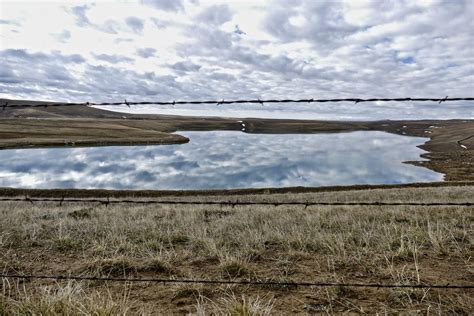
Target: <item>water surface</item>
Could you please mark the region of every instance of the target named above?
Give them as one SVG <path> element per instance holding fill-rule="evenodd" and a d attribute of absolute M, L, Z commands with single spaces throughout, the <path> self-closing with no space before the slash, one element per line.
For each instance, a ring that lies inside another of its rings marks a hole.
<path fill-rule="evenodd" d="M 119 189 L 197 189 L 339 185 L 360 184 L 388 184 L 433 181 L 441 181 L 443 176 L 428 169 L 401 163 L 408 160 L 420 160 L 419 154 L 425 152 L 415 146 L 425 143 L 426 139 L 394 135 L 382 132 L 359 132 L 332 134 L 293 134 L 289 135 L 249 134 L 232 131 L 216 131 L 212 132 L 178 132 L 190 138 L 189 144 L 178 145 L 71 148 L 21 149 L 0 151 L 0 186 L 34 188 L 96 188 Z"/>

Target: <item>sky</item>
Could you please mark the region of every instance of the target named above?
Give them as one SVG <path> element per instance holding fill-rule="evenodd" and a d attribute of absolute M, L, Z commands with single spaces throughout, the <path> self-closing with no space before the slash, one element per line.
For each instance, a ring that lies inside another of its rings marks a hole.
<path fill-rule="evenodd" d="M 1 0 L 0 8 L 0 98 L 85 102 L 149 101 L 245 99 L 250 98 L 436 97 L 472 97 L 474 89 L 474 0 L 357 0 L 339 1 L 313 0 L 221 1 L 199 0 L 45 1 Z M 205 106 L 109 108 L 120 112 L 249 117 L 335 119 L 357 119 L 474 118 L 474 102 L 444 103 L 425 103 L 317 104 L 290 104 Z"/>

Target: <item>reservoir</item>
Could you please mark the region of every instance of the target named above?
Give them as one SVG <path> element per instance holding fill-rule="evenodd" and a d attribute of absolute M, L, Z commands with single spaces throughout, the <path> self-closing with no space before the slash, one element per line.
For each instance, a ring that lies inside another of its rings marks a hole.
<path fill-rule="evenodd" d="M 181 132 L 177 132 L 191 140 L 188 144 L 149 146 L 118 146 L 77 148 L 73 147 L 55 148 L 0 150 L 0 187 L 45 188 L 159 189 L 214 189 L 344 185 L 359 184 L 391 184 L 442 181 L 443 175 L 425 168 L 409 165 L 404 161 L 423 160 L 419 155 L 425 152 L 415 146 L 425 143 L 426 138 L 401 136 L 383 132 L 369 131 L 328 134 L 251 134 L 233 131 Z"/>

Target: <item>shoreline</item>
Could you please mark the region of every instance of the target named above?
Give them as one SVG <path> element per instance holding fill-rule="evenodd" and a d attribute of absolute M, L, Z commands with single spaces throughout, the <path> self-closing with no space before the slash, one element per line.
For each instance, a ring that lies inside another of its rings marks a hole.
<path fill-rule="evenodd" d="M 36 189 L 0 187 L 0 196 L 7 197 L 13 197 L 17 196 L 43 198 L 52 197 L 77 198 L 100 197 L 133 197 L 137 198 L 193 196 L 228 196 L 251 195 L 259 195 L 299 193 L 337 192 L 346 191 L 359 191 L 383 189 L 427 188 L 474 186 L 474 181 L 446 181 L 442 182 L 425 182 L 401 184 L 376 184 L 370 185 L 366 184 L 360 185 L 334 186 L 310 187 L 293 187 L 271 188 L 222 189 L 202 190 L 124 190 L 102 189 L 63 189 L 59 188 L 53 189 Z"/>

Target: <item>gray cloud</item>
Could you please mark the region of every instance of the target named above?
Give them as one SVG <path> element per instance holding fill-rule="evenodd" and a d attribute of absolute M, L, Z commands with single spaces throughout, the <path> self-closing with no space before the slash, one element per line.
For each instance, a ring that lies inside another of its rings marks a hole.
<path fill-rule="evenodd" d="M 212 26 L 203 24 L 201 25 L 196 25 L 187 29 L 188 33 L 193 35 L 187 43 L 178 44 L 177 46 L 178 54 L 183 57 L 198 56 L 202 56 L 205 58 L 214 58 L 215 55 L 219 59 L 223 56 L 220 54 L 226 54 L 232 48 L 233 44 L 232 33 L 228 33 Z"/>
<path fill-rule="evenodd" d="M 126 23 L 131 30 L 135 33 L 140 34 L 143 32 L 144 26 L 144 22 L 140 18 L 134 17 L 127 17 L 126 19 Z"/>
<path fill-rule="evenodd" d="M 183 11 L 184 9 L 184 1 L 182 0 L 141 0 L 141 3 L 161 10 L 170 11 Z"/>
<path fill-rule="evenodd" d="M 117 21 L 111 20 L 106 20 L 104 23 L 100 24 L 94 24 L 92 25 L 95 29 L 105 33 L 112 34 L 118 34 L 120 29 L 120 25 Z"/>
<path fill-rule="evenodd" d="M 42 53 L 30 53 L 25 49 L 7 49 L 0 52 L 0 57 L 4 58 L 8 61 L 12 60 L 17 61 L 21 61 L 46 62 L 60 61 L 62 63 L 84 63 L 85 59 L 79 54 L 65 55 L 58 51 L 54 51 L 50 54 Z"/>
<path fill-rule="evenodd" d="M 93 55 L 96 59 L 108 62 L 114 64 L 124 62 L 128 63 L 133 62 L 133 59 L 125 56 L 120 55 L 100 54 L 94 54 L 93 52 Z"/>
<path fill-rule="evenodd" d="M 49 91 L 64 91 L 80 89 L 81 85 L 70 70 L 71 66 L 85 63 L 85 59 L 80 55 L 76 54 L 70 55 L 65 55 L 59 52 L 55 51 L 49 54 L 43 53 L 31 53 L 26 50 L 20 49 L 7 49 L 0 52 L 0 59 L 2 63 L 8 65 L 0 77 L 0 88 L 3 90 L 7 88 L 10 93 L 14 93 L 20 97 L 30 96 L 34 98 L 43 98 L 47 95 Z"/>
<path fill-rule="evenodd" d="M 285 42 L 293 42 L 301 40 L 307 40 L 315 44 L 320 52 L 326 53 L 336 45 L 341 45 L 347 36 L 358 30 L 359 28 L 348 23 L 344 18 L 342 12 L 343 3 L 339 1 L 322 0 L 318 1 L 301 1 L 290 6 L 287 1 L 274 1 L 275 6 L 268 13 L 263 25 L 267 31 L 278 39 Z M 292 17 L 300 17 L 303 21 L 300 25 L 296 25 L 290 22 Z"/>
<path fill-rule="evenodd" d="M 188 61 L 182 61 L 184 62 L 179 62 L 172 65 L 171 68 L 177 71 L 182 72 L 193 72 L 197 71 L 202 67 L 200 66 Z"/>
<path fill-rule="evenodd" d="M 66 30 L 61 31 L 63 32 L 51 34 L 54 38 L 60 42 L 64 43 L 68 41 L 71 37 L 71 35 L 70 31 Z"/>
<path fill-rule="evenodd" d="M 13 70 L 8 64 L 4 64 L 0 70 L 0 83 L 7 84 L 16 84 L 21 82 L 21 79 L 16 76 Z"/>
<path fill-rule="evenodd" d="M 21 23 L 17 21 L 12 20 L 0 19 L 0 25 L 6 25 L 21 26 Z"/>
<path fill-rule="evenodd" d="M 136 52 L 140 57 L 144 58 L 148 58 L 153 57 L 156 53 L 156 49 L 152 48 L 138 48 L 136 51 Z"/>
<path fill-rule="evenodd" d="M 152 18 L 150 19 L 155 26 L 156 28 L 161 29 L 165 28 L 171 25 L 172 23 L 169 21 L 164 21 L 160 19 L 156 18 Z"/>
<path fill-rule="evenodd" d="M 133 42 L 134 40 L 130 38 L 118 38 L 113 41 L 118 44 L 126 42 Z"/>
<path fill-rule="evenodd" d="M 71 8 L 71 13 L 75 16 L 76 22 L 77 25 L 81 27 L 87 26 L 91 24 L 91 23 L 86 14 L 87 10 L 89 10 L 90 7 L 87 5 L 84 5 L 80 6 L 76 6 Z"/>
<path fill-rule="evenodd" d="M 236 77 L 232 75 L 216 71 L 217 72 L 212 72 L 209 74 L 207 78 L 212 80 L 219 81 L 223 81 L 228 83 L 236 80 Z"/>
<path fill-rule="evenodd" d="M 181 88 L 175 81 L 174 76 L 159 76 L 152 72 L 140 73 L 133 71 L 121 69 L 115 66 L 95 66 L 88 64 L 82 56 L 76 54 L 72 55 L 64 55 L 58 52 L 47 53 L 31 53 L 25 50 L 8 49 L 0 52 L 0 62 L 9 67 L 3 67 L 0 76 L 0 90 L 7 89 L 11 93 L 17 94 L 19 98 L 28 96 L 34 99 L 63 99 L 80 98 L 106 99 L 116 97 L 134 99 L 159 95 L 169 96 L 182 94 Z M 97 55 L 111 63 L 121 60 L 121 56 L 107 55 Z M 79 72 L 75 71 L 70 67 L 76 64 L 83 64 L 84 70 Z"/>
<path fill-rule="evenodd" d="M 97 23 L 91 22 L 87 16 L 87 11 L 92 7 L 87 5 L 83 5 L 81 6 L 77 6 L 73 7 L 68 11 L 75 17 L 76 25 L 80 27 L 90 27 L 94 29 L 105 33 L 112 34 L 117 34 L 120 27 L 119 22 L 109 19 L 102 23 Z"/>
<path fill-rule="evenodd" d="M 215 26 L 219 26 L 232 19 L 232 13 L 227 4 L 223 4 L 221 5 L 213 5 L 207 8 L 197 15 L 196 21 L 207 24 Z"/>
<path fill-rule="evenodd" d="M 159 76 L 152 72 L 142 74 L 132 71 L 121 69 L 116 67 L 102 66 L 95 66 L 89 65 L 84 72 L 83 77 L 88 78 L 88 85 L 89 93 L 93 93 L 98 98 L 102 99 L 108 96 L 113 97 L 118 96 L 131 99 L 139 97 L 140 98 L 159 95 L 174 95 L 179 94 L 179 88 L 175 81 L 174 77 L 170 76 Z"/>

